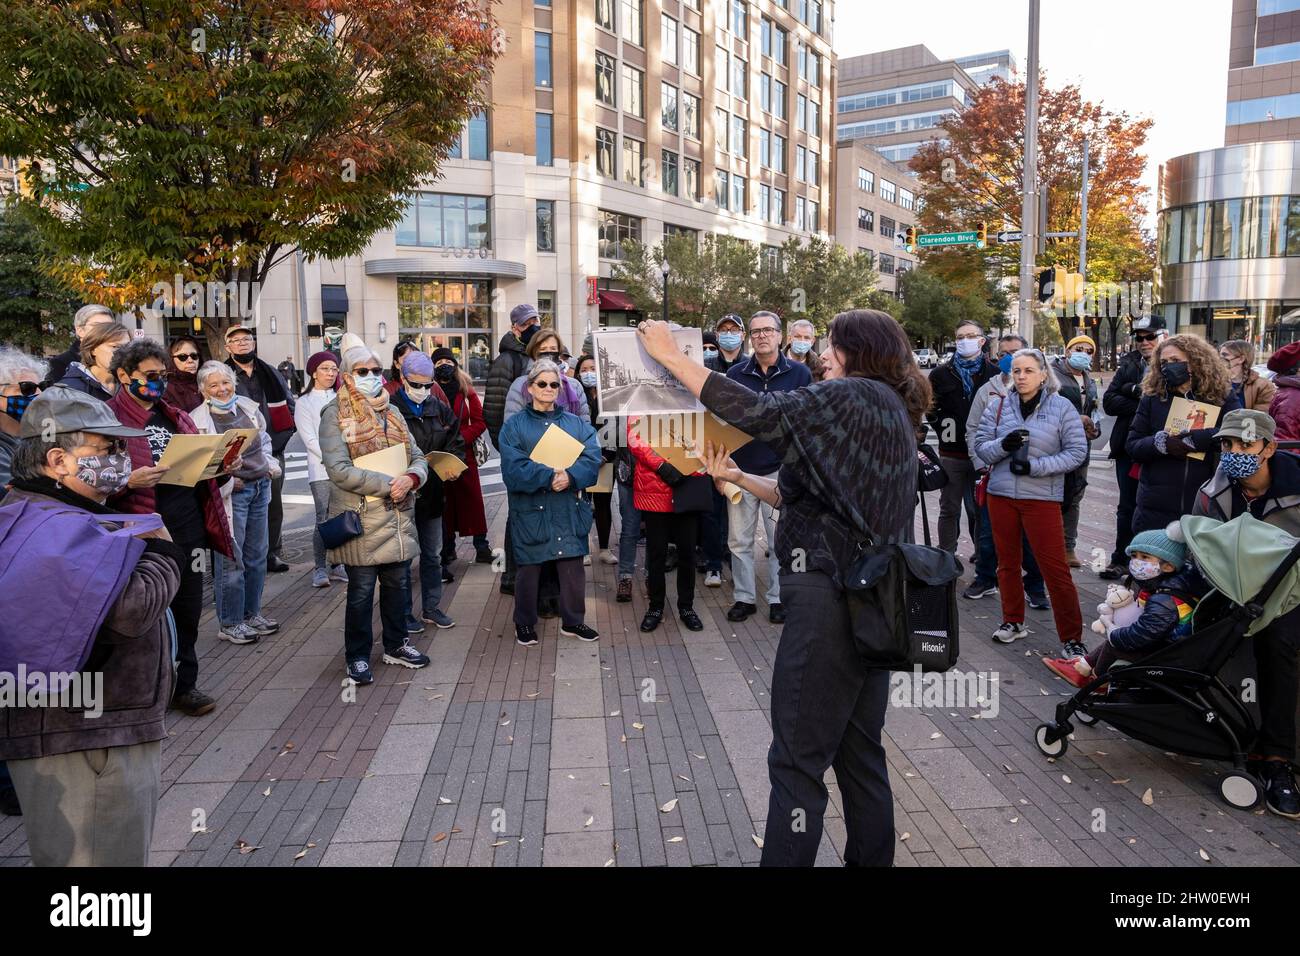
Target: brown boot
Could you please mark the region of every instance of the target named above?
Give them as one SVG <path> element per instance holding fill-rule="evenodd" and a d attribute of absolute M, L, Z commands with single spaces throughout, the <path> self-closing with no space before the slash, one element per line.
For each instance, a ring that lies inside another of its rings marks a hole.
<path fill-rule="evenodd" d="M 1080 568 L 1082 567 L 1082 563 L 1075 553 L 1074 551 L 1067 551 L 1066 557 L 1068 566 L 1073 569 Z"/>
<path fill-rule="evenodd" d="M 617 586 L 616 601 L 620 603 L 628 603 L 632 601 L 632 578 L 628 577 L 624 577 L 619 580 Z"/>

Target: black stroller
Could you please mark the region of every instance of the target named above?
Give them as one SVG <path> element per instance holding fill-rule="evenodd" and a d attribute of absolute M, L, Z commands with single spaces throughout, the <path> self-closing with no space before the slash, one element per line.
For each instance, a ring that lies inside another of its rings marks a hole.
<path fill-rule="evenodd" d="M 1134 662 L 1118 662 L 1056 707 L 1055 720 L 1037 726 L 1034 740 L 1042 754 L 1056 758 L 1067 752 L 1073 717 L 1088 727 L 1101 720 L 1133 739 L 1183 755 L 1230 762 L 1233 769 L 1220 780 L 1220 794 L 1230 806 L 1252 810 L 1262 798 L 1262 785 L 1246 769 L 1246 756 L 1258 732 L 1258 708 L 1241 675 L 1253 674 L 1253 656 L 1246 644 L 1247 637 L 1300 602 L 1300 540 L 1247 514 L 1226 523 L 1202 517 L 1183 517 L 1182 528 L 1198 567 L 1215 588 L 1196 606 L 1191 634 Z"/>

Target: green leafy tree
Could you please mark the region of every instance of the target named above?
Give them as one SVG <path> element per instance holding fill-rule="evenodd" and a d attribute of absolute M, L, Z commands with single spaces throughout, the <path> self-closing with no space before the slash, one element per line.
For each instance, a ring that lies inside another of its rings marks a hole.
<path fill-rule="evenodd" d="M 76 307 L 73 291 L 48 273 L 46 266 L 50 255 L 39 235 L 17 206 L 0 204 L 0 343 L 9 344 L 39 354 L 48 346 L 65 347 L 71 335 L 73 313 Z"/>
<path fill-rule="evenodd" d="M 753 244 L 730 237 L 706 234 L 699 241 L 688 235 L 670 236 L 654 247 L 635 242 L 625 242 L 624 258 L 613 266 L 612 278 L 620 282 L 638 310 L 653 318 L 661 315 L 663 306 L 663 280 L 661 264 L 666 258 L 670 266 L 669 283 L 669 313 L 672 320 L 684 325 L 706 328 L 727 312 L 736 312 L 747 316 L 758 309 L 761 281 L 757 248 Z"/>
<path fill-rule="evenodd" d="M 762 297 L 764 307 L 780 315 L 784 320 L 805 319 L 812 321 L 819 334 L 823 334 L 836 314 L 850 309 L 866 307 L 878 277 L 869 253 L 851 252 L 843 246 L 814 236 L 805 244 L 792 237 L 781 246 L 781 271 L 771 277 Z"/>
<path fill-rule="evenodd" d="M 0 27 L 0 154 L 32 158 L 34 221 L 60 257 L 61 274 L 86 295 L 127 305 L 153 301 L 149 289 L 180 274 L 186 282 L 218 283 L 246 301 L 276 263 L 300 248 L 307 257 L 340 258 L 360 252 L 377 231 L 395 226 L 404 212 L 403 194 L 437 172 L 470 113 L 483 106 L 483 90 L 503 43 L 480 4 L 467 0 L 85 0 L 8 0 Z M 222 331 L 239 320 L 237 306 L 222 297 L 204 325 L 214 354 L 223 354 Z"/>
<path fill-rule="evenodd" d="M 904 312 L 904 304 L 899 298 L 881 289 L 874 289 L 868 296 L 864 307 L 887 313 L 901 323 Z"/>
<path fill-rule="evenodd" d="M 902 294 L 902 315 L 900 320 L 906 332 L 920 345 L 940 349 L 945 338 L 949 338 L 962 317 L 962 308 L 945 279 L 934 270 L 922 266 L 907 273 L 899 280 Z"/>

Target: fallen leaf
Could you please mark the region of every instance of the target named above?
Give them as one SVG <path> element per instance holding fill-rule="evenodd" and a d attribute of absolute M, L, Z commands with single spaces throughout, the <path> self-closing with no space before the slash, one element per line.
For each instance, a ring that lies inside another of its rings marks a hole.
<path fill-rule="evenodd" d="M 1044 696 L 1048 696 L 1050 694 L 1044 689 L 1040 688 L 1040 695 Z"/>
<path fill-rule="evenodd" d="M 337 756 L 329 754 L 324 754 L 324 755 L 327 759 L 336 760 L 337 762 Z"/>
<path fill-rule="evenodd" d="M 634 729 L 639 730 L 644 730 L 645 725 L 643 723 L 635 722 L 632 725 Z"/>
<path fill-rule="evenodd" d="M 502 846 L 507 845 L 509 841 L 505 840 L 499 840 L 489 845 L 492 847 L 498 847 Z"/>
<path fill-rule="evenodd" d="M 268 786 L 263 792 L 263 796 L 267 796 L 271 795 L 272 788 Z"/>
<path fill-rule="evenodd" d="M 254 846 L 241 839 L 236 842 L 235 847 L 241 855 L 246 855 L 262 848 L 260 845 Z"/>
<path fill-rule="evenodd" d="M 584 824 L 584 827 L 590 827 L 594 822 L 594 815 L 588 817 Z"/>
<path fill-rule="evenodd" d="M 1012 767 L 1004 762 L 1003 767 L 1006 772 L 1010 773 L 1014 772 Z"/>
<path fill-rule="evenodd" d="M 929 739 L 933 740 L 941 738 L 943 736 L 941 732 L 936 732 L 931 734 Z"/>
<path fill-rule="evenodd" d="M 527 693 L 526 698 L 533 699 L 541 695 L 539 691 L 534 693 L 528 694 Z"/>
<path fill-rule="evenodd" d="M 1137 840 L 1134 838 L 1129 838 L 1127 842 L 1131 845 L 1137 843 Z"/>
<path fill-rule="evenodd" d="M 692 782 L 690 778 L 682 774 L 678 774 L 677 777 L 682 780 L 688 782 Z"/>
<path fill-rule="evenodd" d="M 1210 857 L 1208 853 L 1203 849 L 1198 849 L 1198 853 L 1202 860 L 1206 862 L 1210 862 Z"/>
<path fill-rule="evenodd" d="M 763 840 L 755 834 L 751 834 L 752 839 L 758 848 L 763 848 L 764 844 Z"/>
<path fill-rule="evenodd" d="M 462 828 L 457 827 L 453 827 L 449 832 L 454 835 L 454 834 L 462 832 Z"/>
<path fill-rule="evenodd" d="M 1113 784 L 1121 785 L 1130 782 L 1131 778 L 1122 778 L 1120 779 L 1114 779 L 1110 782 Z"/>
<path fill-rule="evenodd" d="M 1062 774 L 1062 780 L 1067 784 L 1072 783 L 1071 779 L 1068 775 Z"/>
<path fill-rule="evenodd" d="M 676 843 L 683 842 L 684 838 L 680 836 L 676 836 L 668 839 L 666 842 L 669 843 Z"/>
<path fill-rule="evenodd" d="M 691 755 L 696 758 L 702 760 L 706 759 L 705 755 L 699 754 L 691 751 Z"/>
<path fill-rule="evenodd" d="M 625 734 L 624 735 L 620 735 L 620 743 L 625 743 L 627 742 L 627 738 Z"/>
<path fill-rule="evenodd" d="M 293 858 L 295 861 L 304 858 L 307 854 L 308 850 L 305 848 L 298 853 Z"/>
<path fill-rule="evenodd" d="M 614 865 L 615 861 L 612 857 L 605 862 L 604 867 L 608 867 Z"/>
<path fill-rule="evenodd" d="M 1019 818 L 1018 817 L 1014 817 L 1010 819 L 1011 824 L 1012 823 L 1017 823 Z"/>
<path fill-rule="evenodd" d="M 662 813 L 669 813 L 673 811 L 678 803 L 678 799 L 674 798 L 663 805 L 659 808 Z"/>
<path fill-rule="evenodd" d="M 1141 799 L 1143 804 L 1151 807 L 1154 803 L 1152 789 L 1148 788 L 1142 795 Z"/>
<path fill-rule="evenodd" d="M 900 841 L 905 841 L 909 840 L 912 836 L 910 832 L 905 831 L 900 837 Z"/>
<path fill-rule="evenodd" d="M 438 832 L 434 837 L 432 842 L 436 843 L 441 842 L 447 839 L 448 834 L 445 832 Z"/>
<path fill-rule="evenodd" d="M 609 715 L 611 717 L 615 717 L 620 715 L 621 711 L 619 710 L 614 710 L 616 711 L 612 711 Z"/>

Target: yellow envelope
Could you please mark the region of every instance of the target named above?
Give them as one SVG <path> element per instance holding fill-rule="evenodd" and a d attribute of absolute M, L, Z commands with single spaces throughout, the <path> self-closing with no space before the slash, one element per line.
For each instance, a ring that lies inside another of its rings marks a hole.
<path fill-rule="evenodd" d="M 353 464 L 359 468 L 380 473 L 392 478 L 406 473 L 409 468 L 408 447 L 404 444 L 394 444 L 380 451 L 368 454 L 355 459 Z"/>
<path fill-rule="evenodd" d="M 547 428 L 530 454 L 531 460 L 557 470 L 567 470 L 579 459 L 585 448 L 584 444 L 573 437 L 552 422 Z"/>
<path fill-rule="evenodd" d="M 607 493 L 612 491 L 614 480 L 614 463 L 604 463 L 600 468 L 596 482 L 592 485 L 584 490 L 591 493 Z"/>
<path fill-rule="evenodd" d="M 438 451 L 432 451 L 425 456 L 430 468 L 441 480 L 446 481 L 455 479 L 467 469 L 467 465 L 456 456 L 449 453 Z"/>

